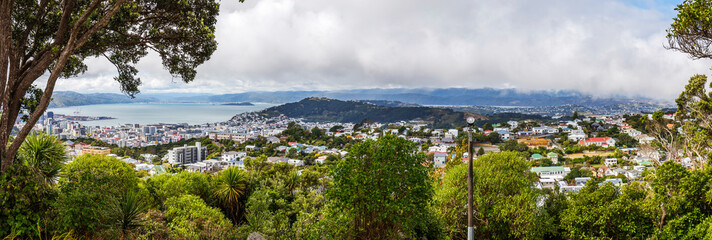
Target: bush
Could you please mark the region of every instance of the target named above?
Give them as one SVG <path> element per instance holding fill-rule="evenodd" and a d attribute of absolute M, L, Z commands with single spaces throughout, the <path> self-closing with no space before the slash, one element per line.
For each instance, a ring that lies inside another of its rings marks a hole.
<path fill-rule="evenodd" d="M 166 200 L 165 205 L 166 209 L 164 213 L 169 227 L 175 239 L 225 239 L 230 238 L 234 234 L 231 230 L 232 226 L 231 222 L 225 217 L 219 209 L 214 208 L 207 206 L 201 198 L 193 195 L 186 194 L 178 197 L 172 197 Z"/>
<path fill-rule="evenodd" d="M 64 171 L 60 174 L 59 185 L 60 196 L 55 204 L 58 211 L 57 222 L 64 231 L 72 231 L 78 234 L 91 236 L 91 234 L 96 233 L 104 226 L 109 225 L 111 217 L 107 207 L 116 199 L 120 199 L 124 193 L 131 191 L 138 191 L 138 185 L 139 179 L 133 169 L 127 164 L 115 158 L 101 155 L 84 155 L 77 158 L 72 162 L 66 165 Z"/>
<path fill-rule="evenodd" d="M 56 196 L 56 192 L 45 182 L 43 174 L 37 169 L 22 165 L 16 164 L 8 168 L 7 172 L 0 176 L 0 236 L 10 236 L 22 238 L 33 238 L 37 236 L 38 224 L 43 226 L 51 206 L 51 202 Z"/>

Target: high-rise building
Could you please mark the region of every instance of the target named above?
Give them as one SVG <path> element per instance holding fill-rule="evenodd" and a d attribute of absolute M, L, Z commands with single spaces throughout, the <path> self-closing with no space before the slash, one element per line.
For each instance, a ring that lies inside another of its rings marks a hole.
<path fill-rule="evenodd" d="M 172 149 L 168 151 L 167 156 L 168 154 L 168 161 L 172 164 L 188 164 L 192 163 L 201 162 L 206 159 L 207 153 L 207 148 L 202 146 L 200 142 L 196 142 L 196 146 L 188 146 L 187 144 L 182 147 L 177 147 Z"/>

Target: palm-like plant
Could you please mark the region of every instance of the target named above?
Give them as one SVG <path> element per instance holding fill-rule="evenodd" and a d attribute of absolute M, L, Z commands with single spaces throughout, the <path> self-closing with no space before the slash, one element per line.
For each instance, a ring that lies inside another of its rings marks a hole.
<path fill-rule="evenodd" d="M 24 141 L 18 151 L 18 159 L 24 164 L 30 167 L 38 169 L 43 175 L 45 179 L 48 183 L 52 183 L 54 179 L 58 176 L 60 170 L 68 158 L 65 147 L 63 145 L 55 136 L 42 132 L 30 134 Z"/>
<path fill-rule="evenodd" d="M 237 223 L 240 206 L 240 201 L 247 189 L 247 179 L 244 171 L 234 167 L 223 170 L 218 176 L 216 189 L 214 194 L 223 208 L 223 209 L 227 211 L 233 221 Z"/>
<path fill-rule="evenodd" d="M 112 224 L 122 230 L 123 234 L 126 234 L 128 230 L 132 229 L 139 226 L 141 214 L 147 210 L 147 206 L 141 195 L 134 191 L 126 191 L 124 194 L 117 198 L 112 200 L 108 207 L 109 212 L 108 215 L 113 219 Z"/>

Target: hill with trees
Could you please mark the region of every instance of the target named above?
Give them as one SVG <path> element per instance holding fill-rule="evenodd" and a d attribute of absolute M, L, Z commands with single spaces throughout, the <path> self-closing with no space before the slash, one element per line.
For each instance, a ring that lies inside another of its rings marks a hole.
<path fill-rule="evenodd" d="M 123 94 L 103 93 L 84 94 L 70 91 L 59 91 L 54 93 L 50 107 L 61 107 L 76 106 L 98 104 L 128 103 L 135 103 L 156 102 L 160 100 L 150 97 L 139 97 L 131 98 Z"/>
<path fill-rule="evenodd" d="M 449 109 L 429 107 L 391 107 L 378 105 L 356 101 L 344 101 L 332 99 L 311 97 L 312 98 L 306 98 L 298 102 L 284 104 L 266 109 L 260 112 L 260 113 L 269 117 L 277 116 L 282 114 L 288 117 L 297 118 L 304 118 L 309 121 L 349 122 L 354 123 L 358 123 L 366 119 L 378 122 L 392 122 L 412 120 L 421 120 L 433 123 L 434 127 L 451 127 L 464 125 L 466 116 L 472 116 L 478 119 L 486 119 L 485 116 L 469 113 L 459 112 Z"/>

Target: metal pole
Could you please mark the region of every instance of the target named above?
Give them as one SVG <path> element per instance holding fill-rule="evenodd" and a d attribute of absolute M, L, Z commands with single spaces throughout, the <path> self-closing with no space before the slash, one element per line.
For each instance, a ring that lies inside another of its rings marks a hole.
<path fill-rule="evenodd" d="M 468 130 L 468 189 L 468 240 L 474 240 L 473 216 L 473 211 L 472 207 L 473 197 L 473 163 L 472 142 L 472 124 Z"/>

